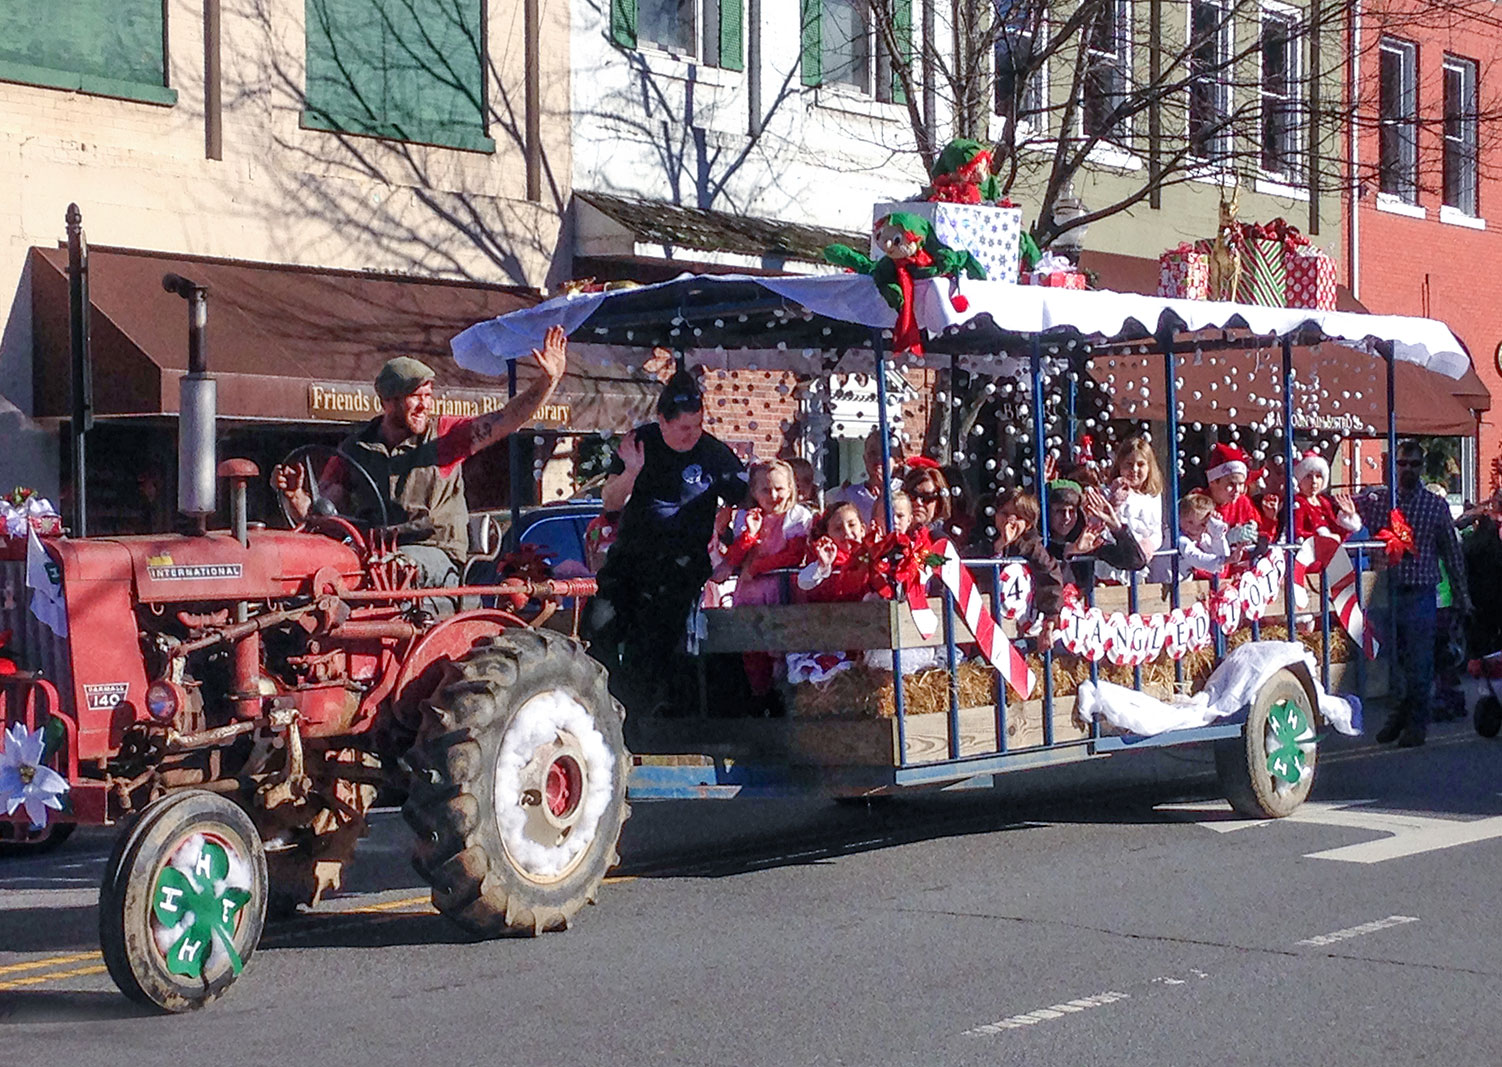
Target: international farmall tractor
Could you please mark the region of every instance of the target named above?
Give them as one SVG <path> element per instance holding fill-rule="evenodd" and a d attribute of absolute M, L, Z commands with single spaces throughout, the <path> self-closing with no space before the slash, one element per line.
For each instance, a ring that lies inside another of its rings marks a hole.
<path fill-rule="evenodd" d="M 245 485 L 259 474 L 249 461 L 230 459 L 216 467 L 230 500 L 232 529 L 177 535 L 42 540 L 46 564 L 61 577 L 67 637 L 59 636 L 37 616 L 24 560 L 0 561 L 0 628 L 13 631 L 7 653 L 20 670 L 0 680 L 0 721 L 8 728 L 0 760 L 31 793 L 52 782 L 40 831 L 24 805 L 16 806 L 4 838 L 47 842 L 73 825 L 122 825 L 99 894 L 101 941 L 109 972 L 124 994 L 167 1010 L 193 1009 L 219 996 L 237 979 L 258 944 L 267 915 L 314 903 L 339 881 L 380 787 L 406 792 L 405 815 L 416 834 L 414 861 L 440 911 L 477 936 L 532 935 L 565 928 L 595 893 L 617 857 L 628 770 L 620 707 L 609 695 L 605 672 L 574 638 L 539 626 L 563 598 L 591 593 L 592 581 L 516 580 L 484 588 L 414 589 L 412 569 L 373 519 L 337 514 L 324 498 L 297 530 L 269 529 L 247 523 Z M 179 507 L 200 520 L 216 507 L 213 382 L 203 369 L 201 329 L 194 332 L 192 372 L 183 379 Z M 357 482 L 347 500 L 375 490 L 354 462 L 308 449 L 290 458 L 319 479 L 336 469 Z M 482 594 L 506 608 L 469 607 Z"/>

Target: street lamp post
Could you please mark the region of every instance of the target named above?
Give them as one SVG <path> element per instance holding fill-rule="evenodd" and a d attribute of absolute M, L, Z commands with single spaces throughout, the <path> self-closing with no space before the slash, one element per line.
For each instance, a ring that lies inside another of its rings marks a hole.
<path fill-rule="evenodd" d="M 1055 228 L 1063 227 L 1088 213 L 1085 203 L 1074 193 L 1072 180 L 1067 183 L 1062 195 L 1055 200 L 1051 215 Z M 1050 244 L 1049 248 L 1066 257 L 1078 267 L 1080 254 L 1084 247 L 1084 240 L 1088 227 L 1086 223 L 1064 230 Z"/>

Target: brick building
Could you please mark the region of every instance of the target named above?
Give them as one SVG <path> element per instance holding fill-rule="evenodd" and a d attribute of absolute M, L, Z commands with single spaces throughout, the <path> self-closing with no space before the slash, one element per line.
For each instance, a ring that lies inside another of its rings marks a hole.
<path fill-rule="evenodd" d="M 1348 195 L 1344 221 L 1344 265 L 1351 292 L 1372 312 L 1426 316 L 1445 321 L 1469 349 L 1478 381 L 1492 394 L 1502 393 L 1502 303 L 1480 295 L 1502 268 L 1502 218 L 1496 214 L 1502 195 L 1495 113 L 1502 92 L 1492 64 L 1502 55 L 1502 28 L 1490 3 L 1444 17 L 1406 18 L 1401 7 L 1389 28 L 1370 23 L 1351 48 L 1359 58 L 1359 78 L 1353 89 L 1359 120 L 1349 146 L 1356 180 L 1354 213 Z M 1480 397 L 1475 438 L 1461 438 L 1462 493 L 1467 496 L 1502 486 L 1502 414 L 1483 410 L 1490 404 Z M 1361 480 L 1373 481 L 1377 449 L 1366 450 Z"/>

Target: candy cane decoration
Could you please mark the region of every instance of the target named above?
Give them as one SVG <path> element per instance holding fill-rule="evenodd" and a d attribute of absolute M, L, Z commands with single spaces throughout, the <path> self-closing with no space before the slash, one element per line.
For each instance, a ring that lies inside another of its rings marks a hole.
<path fill-rule="evenodd" d="M 1329 584 L 1330 603 L 1342 626 L 1353 641 L 1360 644 L 1367 659 L 1375 659 L 1379 651 L 1379 642 L 1368 627 L 1357 594 L 1357 577 L 1348 552 L 1342 549 L 1343 539 L 1327 530 L 1322 528 L 1302 543 L 1294 561 L 1295 603 L 1300 608 L 1307 606 L 1309 595 L 1305 584 L 1307 576 L 1323 572 Z"/>
<path fill-rule="evenodd" d="M 954 597 L 960 613 L 986 658 L 1002 675 L 1019 698 L 1025 700 L 1031 695 L 1036 680 L 1024 657 L 997 627 L 991 614 L 986 610 L 983 599 L 951 542 L 945 539 L 934 544 L 934 551 L 943 553 L 944 561 L 940 569 L 941 581 Z"/>

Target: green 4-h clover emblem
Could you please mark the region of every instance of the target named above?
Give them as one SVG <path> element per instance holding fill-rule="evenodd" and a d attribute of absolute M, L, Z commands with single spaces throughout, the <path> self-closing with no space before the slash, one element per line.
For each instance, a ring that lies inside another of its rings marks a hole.
<path fill-rule="evenodd" d="M 228 885 L 231 867 L 226 848 L 205 838 L 195 857 L 189 841 L 160 873 L 153 891 L 152 908 L 157 922 L 174 937 L 165 952 L 169 972 L 195 978 L 201 977 L 215 939 L 228 957 L 233 973 L 237 976 L 243 968 L 243 962 L 234 945 L 235 920 L 239 912 L 251 898 L 250 889 Z"/>
<path fill-rule="evenodd" d="M 1280 700 L 1269 710 L 1267 724 L 1269 740 L 1266 764 L 1268 770 L 1276 779 L 1289 786 L 1297 785 L 1308 771 L 1304 746 L 1313 740 L 1314 732 L 1305 711 L 1293 701 Z"/>

